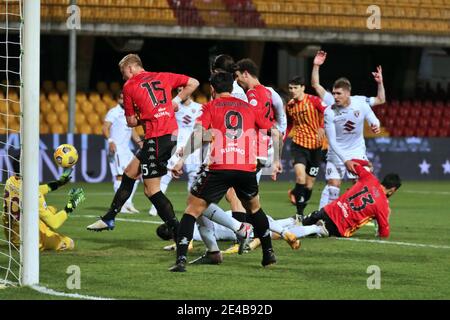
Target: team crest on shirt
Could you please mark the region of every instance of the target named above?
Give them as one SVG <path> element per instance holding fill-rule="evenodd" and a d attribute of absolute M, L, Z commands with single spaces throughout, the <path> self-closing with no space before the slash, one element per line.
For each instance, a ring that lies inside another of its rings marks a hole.
<path fill-rule="evenodd" d="M 257 106 L 258 103 L 256 99 L 253 99 L 249 101 L 249 104 L 253 106 Z"/>
<path fill-rule="evenodd" d="M 355 112 L 354 110 L 354 114 L 356 118 L 358 118 L 360 114 L 360 111 L 356 110 Z"/>

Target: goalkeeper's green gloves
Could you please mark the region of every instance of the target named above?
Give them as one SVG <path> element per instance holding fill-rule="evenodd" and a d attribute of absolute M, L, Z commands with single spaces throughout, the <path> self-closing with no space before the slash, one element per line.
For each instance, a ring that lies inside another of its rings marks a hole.
<path fill-rule="evenodd" d="M 73 169 L 71 168 L 65 168 L 63 172 L 59 179 L 55 181 L 50 182 L 47 184 L 52 191 L 53 191 L 66 184 L 70 181 L 72 177 L 71 176 Z"/>
<path fill-rule="evenodd" d="M 85 201 L 85 196 L 84 192 L 82 188 L 74 188 L 69 191 L 69 199 L 67 204 L 65 208 L 66 213 L 71 213 L 75 208 Z"/>

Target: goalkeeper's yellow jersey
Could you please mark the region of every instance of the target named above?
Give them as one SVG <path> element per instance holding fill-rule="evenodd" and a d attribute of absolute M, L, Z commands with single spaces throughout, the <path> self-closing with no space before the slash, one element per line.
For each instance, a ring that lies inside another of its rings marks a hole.
<path fill-rule="evenodd" d="M 21 179 L 16 176 L 11 176 L 6 182 L 4 191 L 3 218 L 4 231 L 7 239 L 8 239 L 18 248 L 20 244 L 20 212 L 20 199 Z M 39 225 L 40 234 L 44 233 L 49 228 L 54 230 L 60 227 L 67 219 L 67 214 L 64 209 L 56 213 L 56 208 L 47 205 L 44 195 L 45 195 L 51 191 L 47 184 L 39 185 L 39 216 L 40 220 Z M 40 236 L 40 248 L 43 248 L 43 240 Z"/>

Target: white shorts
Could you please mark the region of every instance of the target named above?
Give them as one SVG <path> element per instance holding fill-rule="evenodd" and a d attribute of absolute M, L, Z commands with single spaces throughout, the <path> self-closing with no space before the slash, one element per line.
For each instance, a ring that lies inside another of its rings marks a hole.
<path fill-rule="evenodd" d="M 325 175 L 325 179 L 328 180 L 332 179 L 337 180 L 343 180 L 346 175 L 348 179 L 357 179 L 357 176 L 349 172 L 348 171 L 344 163 L 340 161 L 337 165 L 336 163 L 331 161 L 327 161 L 326 166 Z M 358 157 L 358 159 L 364 160 L 368 160 L 366 156 L 362 156 L 364 157 Z"/>
<path fill-rule="evenodd" d="M 109 157 L 109 163 L 111 171 L 112 176 L 114 177 L 119 175 L 123 175 L 125 169 L 131 161 L 133 158 L 134 154 L 128 149 L 129 150 L 117 150 L 117 151 L 113 156 Z"/>

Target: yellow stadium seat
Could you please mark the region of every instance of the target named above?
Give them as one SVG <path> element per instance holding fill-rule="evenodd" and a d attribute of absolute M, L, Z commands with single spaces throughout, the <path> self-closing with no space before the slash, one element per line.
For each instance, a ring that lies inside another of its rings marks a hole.
<path fill-rule="evenodd" d="M 50 125 L 54 125 L 58 120 L 58 115 L 52 112 L 50 113 L 48 113 L 45 117 L 46 122 Z"/>
<path fill-rule="evenodd" d="M 144 137 L 145 133 L 143 127 L 141 126 L 137 126 L 136 129 L 137 134 L 142 137 Z"/>
<path fill-rule="evenodd" d="M 57 81 L 56 84 L 56 89 L 59 93 L 63 94 L 63 93 L 67 92 L 67 85 L 65 81 Z"/>
<path fill-rule="evenodd" d="M 43 123 L 41 123 L 40 126 L 40 134 L 49 134 L 50 132 L 50 130 L 47 124 Z"/>
<path fill-rule="evenodd" d="M 7 103 L 5 101 L 1 101 L 0 99 L 0 113 L 5 114 L 6 114 L 8 110 L 7 111 L 8 106 L 7 108 Z"/>
<path fill-rule="evenodd" d="M 77 126 L 77 129 L 78 133 L 83 134 L 90 134 L 92 133 L 91 126 L 90 126 L 86 123 L 83 124 L 79 126 Z"/>
<path fill-rule="evenodd" d="M 69 96 L 68 98 L 68 94 L 69 93 L 66 92 L 62 93 L 61 98 L 61 100 L 66 104 L 68 104 Z"/>
<path fill-rule="evenodd" d="M 68 124 L 69 117 L 68 116 L 68 112 L 64 112 L 60 114 L 59 115 L 59 119 L 60 123 L 64 126 L 67 126 Z"/>
<path fill-rule="evenodd" d="M 12 133 L 19 133 L 20 131 L 20 124 L 16 122 L 13 122 L 8 124 L 8 130 Z"/>
<path fill-rule="evenodd" d="M 52 103 L 60 100 L 60 98 L 59 93 L 55 91 L 50 91 L 52 92 L 49 92 L 47 97 L 48 99 L 48 101 L 52 102 Z"/>
<path fill-rule="evenodd" d="M 52 103 L 52 105 L 54 112 L 59 113 L 63 113 L 61 112 L 67 111 L 68 107 L 67 106 L 64 102 L 60 101 L 59 101 Z"/>
<path fill-rule="evenodd" d="M 87 99 L 86 94 L 83 92 L 77 92 L 76 97 L 76 101 L 79 103 L 85 102 Z"/>
<path fill-rule="evenodd" d="M 87 121 L 91 126 L 96 125 L 98 125 L 100 122 L 100 118 L 98 114 L 94 113 L 91 113 L 87 115 Z"/>
<path fill-rule="evenodd" d="M 85 123 L 86 123 L 86 116 L 82 113 L 76 113 L 75 118 L 75 122 L 76 126 L 79 126 Z"/>
<path fill-rule="evenodd" d="M 51 132 L 54 134 L 61 134 L 65 133 L 64 127 L 60 123 L 56 123 L 52 125 L 51 126 Z"/>
<path fill-rule="evenodd" d="M 10 113 L 14 114 L 15 115 L 19 115 L 20 113 L 20 103 L 10 103 L 9 105 L 10 109 Z"/>
<path fill-rule="evenodd" d="M 107 111 L 108 110 L 106 104 L 101 101 L 98 101 L 98 102 L 94 104 L 94 110 L 99 114 L 105 114 Z"/>
<path fill-rule="evenodd" d="M 93 92 L 89 94 L 89 98 L 90 102 L 95 103 L 98 101 L 100 101 L 101 97 L 100 97 L 99 93 L 95 92 Z"/>
<path fill-rule="evenodd" d="M 92 133 L 97 135 L 101 135 L 103 134 L 102 131 L 102 126 L 98 125 L 94 125 L 96 126 L 91 126 Z"/>
<path fill-rule="evenodd" d="M 44 80 L 46 81 L 43 81 L 42 86 L 43 90 L 48 93 L 49 93 L 49 92 L 54 90 L 54 86 L 52 81 L 48 80 Z"/>
<path fill-rule="evenodd" d="M 86 115 L 90 114 L 91 113 L 93 109 L 93 105 L 88 101 L 83 101 L 85 102 L 81 103 L 81 111 Z"/>

